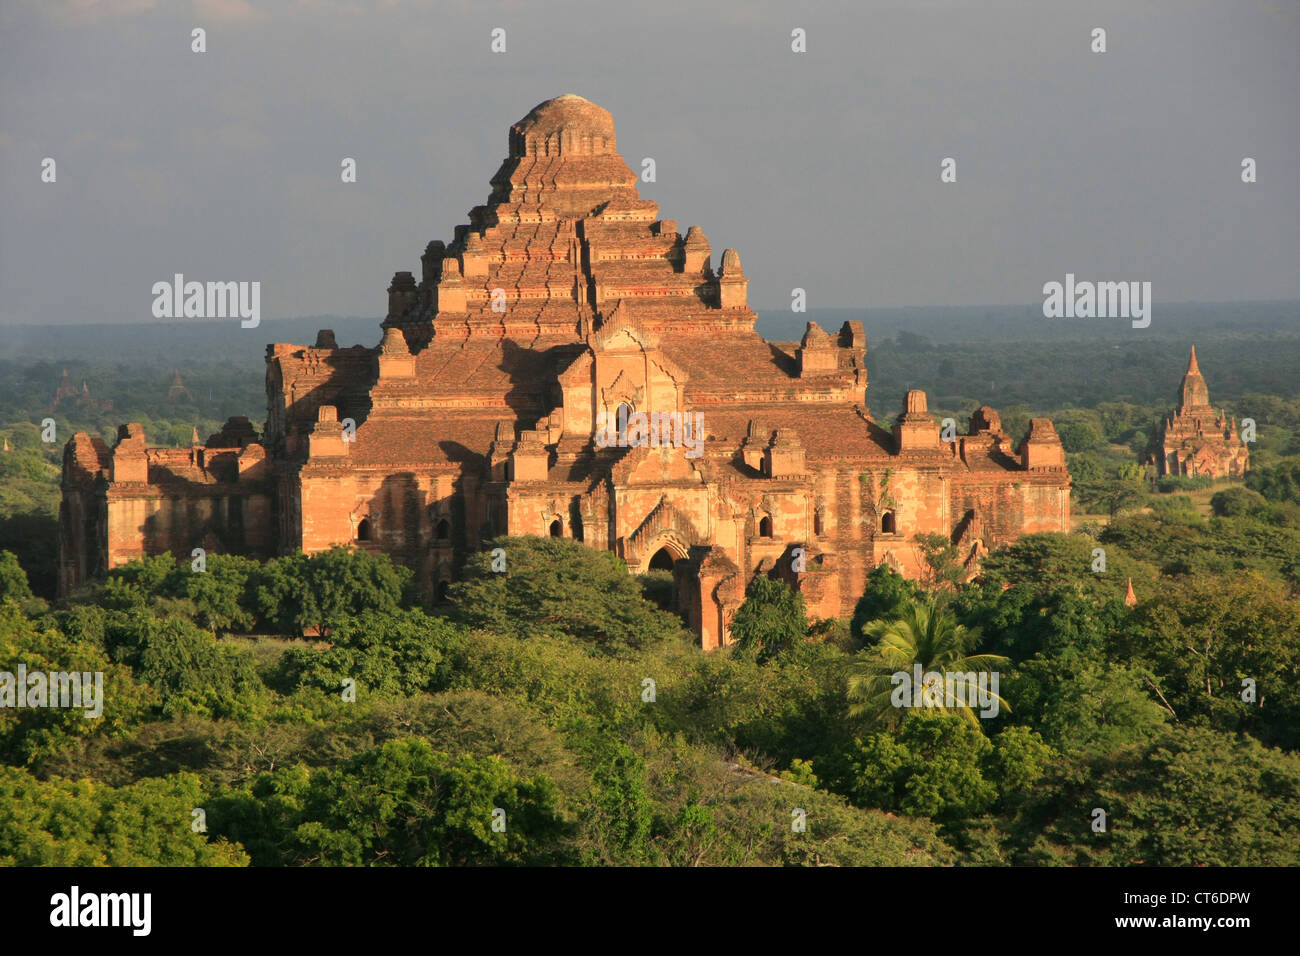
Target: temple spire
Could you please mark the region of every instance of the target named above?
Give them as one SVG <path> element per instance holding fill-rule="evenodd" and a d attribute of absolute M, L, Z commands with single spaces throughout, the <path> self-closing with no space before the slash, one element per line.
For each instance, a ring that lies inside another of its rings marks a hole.
<path fill-rule="evenodd" d="M 1181 409 L 1196 408 L 1202 408 L 1209 405 L 1208 386 L 1199 368 L 1194 346 L 1190 353 L 1188 369 L 1183 378 L 1179 391 L 1179 405 Z"/>

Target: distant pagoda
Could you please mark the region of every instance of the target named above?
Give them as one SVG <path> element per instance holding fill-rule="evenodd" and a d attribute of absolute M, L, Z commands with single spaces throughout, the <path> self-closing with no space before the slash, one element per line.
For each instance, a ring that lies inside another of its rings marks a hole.
<path fill-rule="evenodd" d="M 112 401 L 99 401 L 92 396 L 87 383 L 83 379 L 80 389 L 73 385 L 68 371 L 64 368 L 59 383 L 49 403 L 49 411 L 53 412 L 66 400 L 70 399 L 77 410 L 84 413 L 93 413 L 112 410 L 113 406 Z"/>
<path fill-rule="evenodd" d="M 194 398 L 192 394 L 184 384 L 178 369 L 174 369 L 172 379 L 169 388 L 167 398 L 169 402 L 185 401 L 189 402 L 193 402 Z"/>
<path fill-rule="evenodd" d="M 1242 477 L 1249 468 L 1249 451 L 1239 436 L 1235 419 L 1230 419 L 1210 405 L 1207 384 L 1199 368 L 1195 349 L 1193 345 L 1187 371 L 1183 377 L 1179 392 L 1179 406 L 1162 425 L 1158 449 L 1153 455 L 1159 475 L 1220 478 Z"/>

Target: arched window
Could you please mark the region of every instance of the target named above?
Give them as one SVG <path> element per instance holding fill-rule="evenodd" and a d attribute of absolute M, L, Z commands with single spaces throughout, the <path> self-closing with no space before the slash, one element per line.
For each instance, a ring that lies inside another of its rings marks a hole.
<path fill-rule="evenodd" d="M 824 534 L 824 515 L 822 509 L 817 509 L 814 514 L 814 534 L 820 536 Z"/>
<path fill-rule="evenodd" d="M 371 524 L 369 518 L 363 518 L 359 523 L 357 527 L 357 540 L 362 541 L 369 541 L 371 537 Z"/>
<path fill-rule="evenodd" d="M 773 537 L 773 522 L 771 516 L 764 516 L 759 523 L 759 536 L 769 538 Z"/>
<path fill-rule="evenodd" d="M 435 530 L 435 538 L 438 540 L 447 540 L 450 536 L 450 525 L 447 519 L 443 518 L 438 523 Z"/>
<path fill-rule="evenodd" d="M 633 407 L 628 403 L 624 402 L 619 404 L 616 410 L 613 426 L 615 437 L 615 443 L 621 445 L 626 441 L 630 418 L 633 413 Z"/>
<path fill-rule="evenodd" d="M 437 603 L 442 603 L 446 601 L 449 584 L 446 580 L 442 580 L 437 583 L 435 591 L 435 598 Z"/>
<path fill-rule="evenodd" d="M 561 520 L 557 519 L 550 524 L 550 536 L 558 538 L 563 536 L 563 529 Z"/>
<path fill-rule="evenodd" d="M 896 534 L 896 521 L 894 513 L 890 510 L 881 515 L 881 532 L 884 534 Z"/>

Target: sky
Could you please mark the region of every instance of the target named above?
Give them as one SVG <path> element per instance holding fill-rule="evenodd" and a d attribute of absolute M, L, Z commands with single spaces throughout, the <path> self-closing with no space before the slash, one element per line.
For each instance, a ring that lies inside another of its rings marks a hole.
<path fill-rule="evenodd" d="M 429 239 L 450 240 L 507 154 L 507 128 L 545 98 L 576 92 L 612 111 L 620 152 L 637 172 L 646 156 L 655 159 L 656 181 L 639 185 L 664 218 L 703 228 L 719 263 L 724 246 L 739 250 L 755 309 L 789 309 L 792 288 L 804 288 L 809 308 L 1039 303 L 1050 280 L 1151 281 L 1155 302 L 1300 300 L 1300 2 L 1165 0 L 1071 3 L 1060 0 L 923 0 L 767 3 L 362 0 L 0 0 L 0 324 L 150 321 L 156 281 L 260 281 L 262 317 L 384 314 L 394 271 L 414 271 Z M 340 162 L 356 159 L 357 183 L 342 183 Z M 956 182 L 940 182 L 941 160 L 955 159 Z M 206 30 L 206 53 L 191 51 L 193 28 Z M 1243 158 L 1255 159 L 1257 182 L 1242 183 Z M 491 52 L 493 29 L 505 29 L 506 52 Z M 1092 52 L 1094 28 L 1106 30 L 1106 53 Z M 794 29 L 806 31 L 806 53 L 791 50 Z M 42 182 L 44 159 L 55 159 L 55 182 Z"/>

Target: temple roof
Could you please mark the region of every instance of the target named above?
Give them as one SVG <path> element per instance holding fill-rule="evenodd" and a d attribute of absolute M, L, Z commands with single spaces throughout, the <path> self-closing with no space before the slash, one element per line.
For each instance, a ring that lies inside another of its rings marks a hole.
<path fill-rule="evenodd" d="M 610 112 L 576 94 L 565 94 L 538 104 L 522 119 L 512 126 L 510 138 L 510 157 L 519 157 L 527 155 L 616 155 L 616 139 L 613 119 Z"/>
<path fill-rule="evenodd" d="M 1188 368 L 1183 378 L 1179 391 L 1179 403 L 1181 408 L 1186 409 L 1192 407 L 1205 407 L 1209 406 L 1208 386 L 1199 368 L 1194 345 L 1191 350 Z"/>

